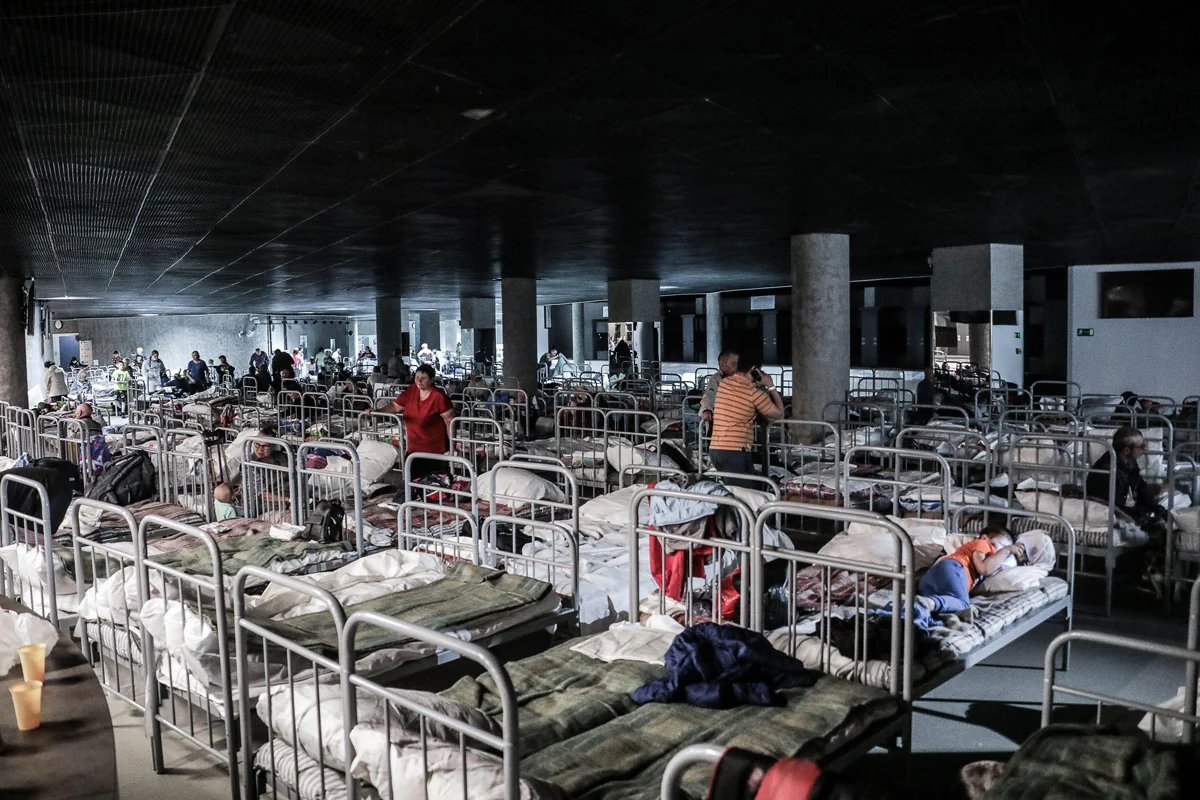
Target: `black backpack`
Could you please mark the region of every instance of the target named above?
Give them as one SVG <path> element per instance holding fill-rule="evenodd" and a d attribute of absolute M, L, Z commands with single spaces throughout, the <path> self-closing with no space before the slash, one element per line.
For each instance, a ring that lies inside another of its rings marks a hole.
<path fill-rule="evenodd" d="M 67 470 L 40 466 L 29 466 L 10 469 L 0 474 L 15 475 L 37 482 L 46 487 L 49 504 L 49 515 L 52 533 L 60 526 L 73 499 L 71 478 Z M 40 518 L 42 514 L 40 498 L 34 488 L 11 482 L 8 488 L 6 510 Z M 78 470 L 75 469 L 75 480 L 78 481 Z M 57 459 L 44 459 L 50 461 L 62 461 Z"/>
<path fill-rule="evenodd" d="M 153 464 L 148 454 L 144 452 L 132 452 L 115 459 L 107 471 L 100 476 L 87 495 L 91 499 L 123 506 L 153 498 L 157 488 L 157 475 Z"/>
<path fill-rule="evenodd" d="M 342 540 L 343 536 L 345 513 L 343 505 L 339 500 L 321 500 L 310 515 L 305 524 L 302 535 L 304 539 L 325 543 L 331 543 Z"/>

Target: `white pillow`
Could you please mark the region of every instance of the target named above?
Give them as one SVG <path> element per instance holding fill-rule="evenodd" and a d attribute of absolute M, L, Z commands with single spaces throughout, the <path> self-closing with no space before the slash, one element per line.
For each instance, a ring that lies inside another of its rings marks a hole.
<path fill-rule="evenodd" d="M 836 536 L 817 552 L 826 555 L 848 558 L 880 565 L 892 565 L 895 561 L 895 537 L 886 529 L 867 523 L 854 522 L 850 524 L 844 534 Z M 945 527 L 930 520 L 887 517 L 902 527 L 912 540 L 914 559 L 914 569 L 919 571 L 928 567 L 943 554 L 946 541 Z"/>
<path fill-rule="evenodd" d="M 1156 741 L 1161 742 L 1180 743 L 1182 739 L 1184 721 L 1166 716 L 1159 716 L 1151 712 L 1147 712 L 1138 724 L 1139 729 Z M 1172 698 L 1158 705 L 1159 708 L 1180 712 L 1184 711 L 1185 694 L 1184 687 L 1180 687 L 1176 695 Z"/>
<path fill-rule="evenodd" d="M 1012 566 L 986 578 L 979 583 L 975 591 L 982 594 L 996 594 L 1006 592 L 1017 592 L 1024 591 L 1038 587 L 1047 576 L 1047 570 L 1036 566 Z"/>
<path fill-rule="evenodd" d="M 398 459 L 398 451 L 390 443 L 372 439 L 366 439 L 358 443 L 356 448 L 361 464 L 361 476 L 363 485 L 377 482 L 394 466 Z"/>
<path fill-rule="evenodd" d="M 588 522 L 599 524 L 606 524 L 624 527 L 628 525 L 630 518 L 630 503 L 634 494 L 646 488 L 646 484 L 634 484 L 610 493 L 598 496 L 580 505 L 579 514 L 581 523 Z M 648 507 L 648 501 L 643 501 L 643 508 Z"/>
<path fill-rule="evenodd" d="M 638 447 L 626 445 L 614 445 L 607 448 L 605 455 L 606 459 L 613 468 L 618 470 L 623 467 L 633 465 L 640 466 L 645 465 L 662 467 L 679 468 L 678 464 L 672 459 L 664 454 L 653 451 L 645 447 Z"/>
<path fill-rule="evenodd" d="M 546 500 L 552 502 L 565 502 L 565 495 L 556 484 L 530 471 L 513 467 L 498 466 L 479 476 L 476 484 L 479 498 L 492 504 L 495 496 L 499 495 L 503 498 L 519 498 L 523 500 Z"/>

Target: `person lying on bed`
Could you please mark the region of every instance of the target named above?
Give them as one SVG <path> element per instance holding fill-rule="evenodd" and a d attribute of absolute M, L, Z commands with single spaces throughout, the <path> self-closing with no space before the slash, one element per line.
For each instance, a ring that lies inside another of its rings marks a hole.
<path fill-rule="evenodd" d="M 1010 557 L 1015 557 L 1018 563 L 1025 561 L 1025 549 L 1023 544 L 1015 544 L 1011 532 L 1001 525 L 991 525 L 984 528 L 979 537 L 966 543 L 937 561 L 924 575 L 919 582 L 916 601 L 932 614 L 961 614 L 970 610 L 970 592 L 981 579 L 1004 569 Z"/>

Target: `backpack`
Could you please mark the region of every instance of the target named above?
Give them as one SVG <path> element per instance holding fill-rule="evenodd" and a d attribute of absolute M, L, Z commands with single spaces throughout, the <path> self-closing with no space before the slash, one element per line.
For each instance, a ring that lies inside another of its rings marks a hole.
<path fill-rule="evenodd" d="M 17 475 L 41 484 L 46 488 L 49 502 L 48 516 L 50 520 L 51 532 L 56 531 L 61 524 L 73 499 L 72 494 L 71 477 L 66 470 L 53 467 L 24 466 L 12 468 L 1 474 Z M 13 482 L 8 485 L 5 510 L 37 518 L 42 516 L 43 510 L 38 493 L 31 487 Z M 28 530 L 30 526 L 18 520 L 14 526 Z M 44 459 L 65 464 L 58 459 Z M 75 480 L 78 481 L 78 470 L 75 470 Z M 18 530 L 18 536 L 23 536 Z"/>
<path fill-rule="evenodd" d="M 82 494 L 84 489 L 79 466 L 63 459 L 51 457 L 43 457 L 31 461 L 29 466 L 41 469 L 52 470 L 62 475 L 73 494 Z"/>
<path fill-rule="evenodd" d="M 153 464 L 148 454 L 144 452 L 133 452 L 115 459 L 110 467 L 96 482 L 87 494 L 88 498 L 123 506 L 153 498 L 157 488 L 157 475 Z"/>
<path fill-rule="evenodd" d="M 344 507 L 339 500 L 321 500 L 307 519 L 301 536 L 306 539 L 324 543 L 333 543 L 342 539 L 345 515 Z"/>

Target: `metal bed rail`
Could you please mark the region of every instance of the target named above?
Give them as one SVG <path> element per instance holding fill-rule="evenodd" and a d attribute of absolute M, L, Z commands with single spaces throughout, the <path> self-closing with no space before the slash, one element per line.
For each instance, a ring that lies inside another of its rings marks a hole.
<path fill-rule="evenodd" d="M 234 724 L 234 684 L 236 677 L 231 657 L 222 554 L 214 538 L 198 528 L 150 514 L 139 525 L 139 545 L 142 563 L 141 586 L 160 596 L 165 605 L 164 622 L 174 615 L 181 627 L 206 621 L 215 633 L 215 657 L 208 664 L 217 674 L 206 677 L 196 675 L 181 653 L 150 636 L 145 660 L 147 665 L 146 714 L 151 742 L 151 759 L 155 772 L 164 772 L 163 740 L 165 731 L 174 733 L 217 760 L 228 769 L 232 798 L 239 798 L 238 759 L 238 740 Z M 207 553 L 211 570 L 206 574 L 193 574 L 153 561 L 145 550 L 150 528 L 164 528 L 194 539 Z"/>
<path fill-rule="evenodd" d="M 360 557 L 366 552 L 366 541 L 363 511 L 362 461 L 354 445 L 343 440 L 323 439 L 316 442 L 307 442 L 299 446 L 296 453 L 297 499 L 297 524 L 302 524 L 322 501 L 339 502 L 353 526 L 354 540 L 357 552 Z M 349 470 L 344 472 L 307 467 L 308 456 L 319 449 L 335 452 L 349 463 Z"/>
<path fill-rule="evenodd" d="M 1116 707 L 1151 714 L 1151 737 L 1156 739 L 1160 720 L 1174 720 L 1180 724 L 1183 744 L 1193 744 L 1196 740 L 1196 731 L 1200 723 L 1200 717 L 1197 713 L 1197 671 L 1200 664 L 1200 651 L 1193 647 L 1172 646 L 1128 636 L 1123 636 L 1096 631 L 1077 630 L 1058 635 L 1047 648 L 1043 663 L 1043 691 L 1041 723 L 1044 728 L 1053 721 L 1056 699 L 1062 696 L 1080 699 L 1095 704 L 1097 724 L 1101 724 L 1105 707 Z M 1086 644 L 1133 653 L 1138 653 L 1183 663 L 1184 702 L 1181 710 L 1152 705 L 1117 693 L 1099 690 L 1094 681 L 1088 684 L 1065 684 L 1065 674 L 1055 667 L 1059 650 L 1081 644 Z"/>
<path fill-rule="evenodd" d="M 290 524 L 301 525 L 297 469 L 299 461 L 294 444 L 286 439 L 261 435 L 245 437 L 242 441 L 241 481 L 242 499 L 247 518 L 259 518 L 270 512 L 287 512 Z M 276 452 L 284 455 L 284 464 L 278 464 L 264 459 L 272 457 Z"/>
<path fill-rule="evenodd" d="M 941 518 L 951 506 L 951 468 L 947 459 L 935 453 L 891 447 L 852 447 L 847 451 L 843 465 L 842 485 L 849 485 L 854 463 L 861 461 L 877 461 L 885 468 L 874 475 L 855 476 L 854 480 L 869 487 L 873 498 L 872 505 L 881 499 L 889 505 L 893 516 L 914 516 L 918 518 Z M 915 493 L 916 513 L 902 514 L 905 499 L 911 502 Z M 843 501 L 845 508 L 850 508 L 851 495 L 845 491 Z M 927 512 L 926 505 L 931 494 L 936 507 Z"/>
<path fill-rule="evenodd" d="M 162 453 L 162 470 L 159 475 L 160 496 L 162 500 L 196 510 L 206 521 L 213 521 L 215 517 L 213 491 L 215 484 L 224 482 L 223 465 L 223 451 L 219 439 L 190 429 L 182 428 L 164 431 L 164 447 Z M 185 443 L 199 440 L 198 452 L 192 444 L 187 450 L 182 449 Z M 217 461 L 212 458 L 211 449 L 220 450 Z"/>
<path fill-rule="evenodd" d="M 140 604 L 149 594 L 142 580 L 142 545 L 139 539 L 139 526 L 131 511 L 119 506 L 81 497 L 74 500 L 69 512 L 72 523 L 72 541 L 78 602 L 82 609 L 89 590 L 93 593 L 94 618 L 80 614 L 79 634 L 84 653 L 95 670 L 102 688 L 108 693 L 140 711 L 145 710 L 146 668 L 145 654 L 149 651 L 148 633 L 139 623 Z M 117 516 L 128 533 L 134 550 L 94 541 L 81 532 L 81 511 L 85 508 L 93 509 L 101 515 L 110 514 Z M 134 583 L 134 606 L 130 607 L 129 583 Z M 110 599 L 104 604 L 97 594 L 103 589 Z M 118 605 L 112 601 L 116 596 L 124 601 Z M 90 587 L 84 576 L 91 576 Z"/>
<path fill-rule="evenodd" d="M 1127 548 L 1118 538 L 1116 511 L 1116 469 L 1097 469 L 1092 455 L 1108 453 L 1110 465 L 1116 465 L 1116 455 L 1111 446 L 1111 438 L 1104 438 L 1053 433 L 1015 435 L 997 449 L 998 464 L 1007 466 L 1009 477 L 1008 500 L 1028 509 L 1054 514 L 1070 521 L 1078 540 L 1075 551 L 1080 561 L 1075 572 L 1078 576 L 1103 579 L 1105 583 L 1105 614 L 1111 614 L 1114 574 L 1117 556 Z M 1103 481 L 1107 488 L 1103 497 L 1088 497 L 1087 485 L 1094 476 L 1093 485 Z M 1019 500 L 1017 491 L 1034 491 L 1036 507 L 1030 508 L 1030 499 Z M 1088 569 L 1088 559 L 1100 559 L 1104 568 L 1099 572 Z M 1064 512 L 1078 502 L 1083 515 L 1077 518 Z M 1077 497 L 1064 496 L 1063 487 L 1069 492 Z"/>
<path fill-rule="evenodd" d="M 0 566 L 0 594 L 20 602 L 37 613 L 45 616 L 58 628 L 68 619 L 59 612 L 58 583 L 50 509 L 49 495 L 45 486 L 39 482 L 10 472 L 0 473 L 0 547 L 13 546 L 13 564 L 5 560 Z M 28 548 L 29 558 L 22 558 L 21 547 Z"/>
<path fill-rule="evenodd" d="M 477 526 L 480 518 L 479 509 L 478 476 L 475 468 L 471 462 L 459 456 L 437 454 L 411 453 L 404 462 L 405 503 L 416 501 L 443 509 L 466 509 Z M 423 477 L 433 474 L 445 476 L 445 485 L 419 482 L 418 474 Z M 455 488 L 455 482 L 466 483 L 465 487 Z"/>
<path fill-rule="evenodd" d="M 460 416 L 451 420 L 448 431 L 451 453 L 471 461 L 480 473 L 489 470 L 499 462 L 511 456 L 514 450 L 514 440 L 505 434 L 504 425 L 497 419 L 490 417 L 480 417 Z"/>
<path fill-rule="evenodd" d="M 874 512 L 776 500 L 760 507 L 755 518 L 755 542 L 759 543 L 758 568 L 752 571 L 752 594 L 756 599 L 752 628 L 766 633 L 766 597 L 769 587 L 763 586 L 768 559 L 786 563 L 786 576 L 778 583 L 785 593 L 785 619 L 775 622 L 787 632 L 785 642 L 775 641 L 776 647 L 813 667 L 864 683 L 872 661 L 887 662 L 887 692 L 907 701 L 913 698 L 914 631 L 912 612 L 916 590 L 915 566 L 912 539 L 895 520 Z M 858 523 L 875 527 L 891 537 L 893 544 L 892 561 L 879 564 L 862 562 L 762 544 L 765 528 L 810 526 L 816 520 L 845 524 Z M 871 580 L 890 589 L 892 601 L 880 621 L 890 626 L 890 644 L 885 654 L 873 653 L 869 644 L 867 625 L 873 609 L 867 606 L 867 597 L 873 592 Z M 850 628 L 854 648 L 849 652 L 840 651 L 833 638 L 833 619 L 845 617 L 847 610 L 854 620 Z M 801 570 L 812 579 L 810 594 L 818 599 L 814 604 L 802 603 L 798 591 Z M 816 639 L 817 655 L 801 658 L 800 645 L 807 638 Z M 834 582 L 848 590 L 836 591 Z"/>

